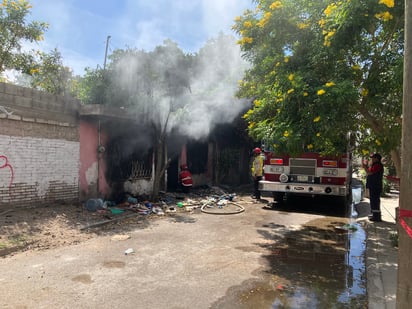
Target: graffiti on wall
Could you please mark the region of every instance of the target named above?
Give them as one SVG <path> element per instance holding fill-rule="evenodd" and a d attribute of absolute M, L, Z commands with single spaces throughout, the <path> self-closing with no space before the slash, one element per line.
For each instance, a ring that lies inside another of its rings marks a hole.
<path fill-rule="evenodd" d="M 8 187 L 10 188 L 12 185 L 14 178 L 14 172 L 13 167 L 9 164 L 8 159 L 6 156 L 2 155 L 0 155 L 0 173 L 4 174 L 6 170 L 9 175 L 4 178 L 8 180 Z"/>

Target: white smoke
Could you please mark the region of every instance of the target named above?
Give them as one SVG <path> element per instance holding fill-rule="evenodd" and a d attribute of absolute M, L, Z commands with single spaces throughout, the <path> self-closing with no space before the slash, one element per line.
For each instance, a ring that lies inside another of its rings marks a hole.
<path fill-rule="evenodd" d="M 176 126 L 180 132 L 194 139 L 201 139 L 209 135 L 211 131 L 217 124 L 230 123 L 244 111 L 247 106 L 248 102 L 244 100 L 240 100 L 235 97 L 239 80 L 243 78 L 243 73 L 248 64 L 241 58 L 241 52 L 239 47 L 234 40 L 227 41 L 227 36 L 225 41 L 218 40 L 211 43 L 211 48 L 207 48 L 207 51 L 199 55 L 201 59 L 199 65 L 198 72 L 191 84 L 192 93 L 188 94 L 185 99 L 189 102 L 185 107 L 185 118 L 177 123 L 173 121 L 172 125 Z"/>
<path fill-rule="evenodd" d="M 191 79 L 180 95 L 168 95 L 164 85 L 159 85 L 159 80 L 150 79 L 150 74 L 160 75 L 165 74 L 172 69 L 176 78 L 189 73 L 185 71 L 179 72 L 185 68 L 179 68 L 178 58 L 173 59 L 173 53 L 169 53 L 163 57 L 156 58 L 156 62 L 150 61 L 151 71 L 147 69 L 147 63 L 143 55 L 148 53 L 144 51 L 139 57 L 133 56 L 124 56 L 116 65 L 116 78 L 120 86 L 130 97 L 131 106 L 136 106 L 135 110 L 138 118 L 142 115 L 162 131 L 166 128 L 168 132 L 174 130 L 183 135 L 196 140 L 206 138 L 217 124 L 230 123 L 246 109 L 248 102 L 244 100 L 240 100 L 235 97 L 239 81 L 243 76 L 244 71 L 247 67 L 247 63 L 241 56 L 240 47 L 236 44 L 235 39 L 231 36 L 221 34 L 218 38 L 210 40 L 196 55 L 192 56 L 196 61 L 192 68 Z"/>

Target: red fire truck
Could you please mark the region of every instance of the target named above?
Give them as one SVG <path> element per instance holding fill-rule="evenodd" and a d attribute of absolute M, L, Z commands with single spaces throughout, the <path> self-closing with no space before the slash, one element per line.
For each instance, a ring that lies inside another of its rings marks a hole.
<path fill-rule="evenodd" d="M 259 189 L 263 192 L 272 193 L 275 201 L 282 202 L 287 195 L 331 196 L 342 197 L 343 201 L 349 198 L 351 189 L 351 178 L 352 174 L 351 157 L 350 153 L 345 153 L 339 156 L 322 156 L 321 154 L 314 152 L 303 153 L 299 156 L 279 155 L 271 151 L 264 151 L 264 173 L 263 180 L 259 182 Z"/>

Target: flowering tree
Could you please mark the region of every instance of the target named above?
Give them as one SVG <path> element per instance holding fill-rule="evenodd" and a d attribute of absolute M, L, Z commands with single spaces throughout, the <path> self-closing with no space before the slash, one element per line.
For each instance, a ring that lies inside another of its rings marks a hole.
<path fill-rule="evenodd" d="M 309 0 L 283 0 L 275 1 L 257 0 L 255 10 L 248 10 L 235 20 L 234 28 L 240 36 L 239 42 L 246 58 L 252 62 L 252 68 L 246 72 L 239 86 L 238 96 L 255 98 L 253 107 L 243 116 L 248 122 L 249 134 L 256 139 L 266 139 L 280 151 L 296 152 L 318 148 L 327 153 L 339 153 L 344 145 L 346 132 L 356 132 L 357 151 L 364 156 L 371 151 L 379 151 L 390 156 L 398 172 L 400 168 L 399 148 L 401 135 L 402 86 L 404 7 L 403 0 L 343 0 L 339 1 Z"/>
<path fill-rule="evenodd" d="M 29 52 L 22 51 L 22 44 L 25 42 L 37 42 L 42 40 L 44 32 L 48 27 L 46 23 L 34 21 L 29 23 L 26 20 L 27 16 L 30 12 L 31 6 L 28 1 L 20 0 L 3 0 L 0 4 L 0 73 L 2 73 L 6 70 L 11 69 L 15 69 L 23 72 L 28 73 L 32 67 L 33 57 L 33 51 Z"/>

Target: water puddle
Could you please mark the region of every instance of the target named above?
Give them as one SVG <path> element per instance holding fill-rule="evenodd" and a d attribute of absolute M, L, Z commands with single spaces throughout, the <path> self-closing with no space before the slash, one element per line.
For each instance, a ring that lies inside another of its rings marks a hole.
<path fill-rule="evenodd" d="M 265 238 L 274 240 L 264 247 L 269 253 L 264 256 L 265 270 L 258 275 L 263 279 L 251 280 L 229 290 L 225 297 L 214 304 L 213 308 L 268 308 L 272 309 L 291 308 L 367 308 L 366 285 L 366 274 L 364 257 L 366 241 L 366 234 L 362 226 L 351 219 L 332 217 L 326 217 L 314 220 L 294 231 L 285 231 L 286 227 L 279 225 L 269 225 L 263 226 L 260 232 Z M 284 236 L 279 238 L 279 234 Z"/>

